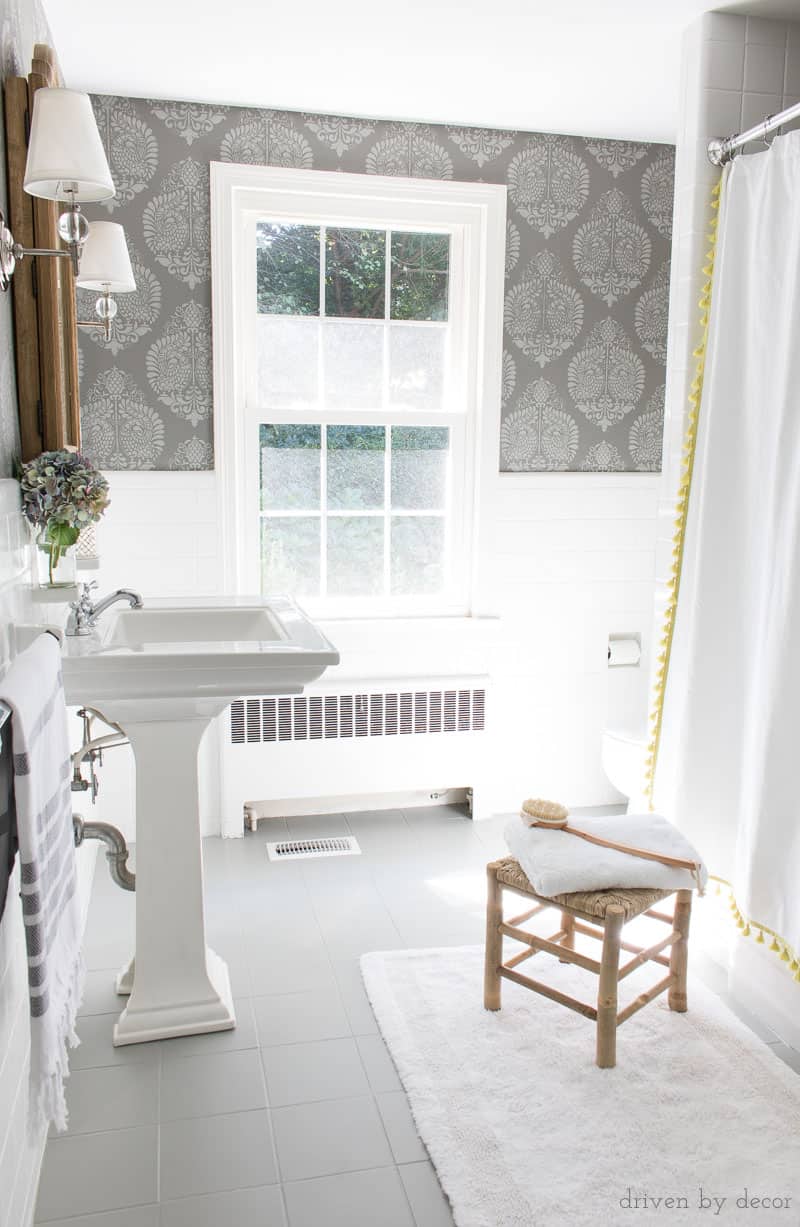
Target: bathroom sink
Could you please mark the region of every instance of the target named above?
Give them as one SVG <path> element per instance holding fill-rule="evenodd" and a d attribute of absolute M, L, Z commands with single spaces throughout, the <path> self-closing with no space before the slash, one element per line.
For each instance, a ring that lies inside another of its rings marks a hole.
<path fill-rule="evenodd" d="M 136 770 L 136 955 L 116 979 L 117 991 L 130 997 L 113 1029 L 114 1044 L 124 1045 L 233 1028 L 236 1022 L 226 962 L 206 945 L 199 813 L 198 748 L 211 721 L 236 697 L 299 693 L 339 659 L 339 653 L 289 597 L 214 598 L 180 601 L 148 600 L 142 609 L 107 608 L 90 635 L 63 638 L 62 665 L 67 703 L 94 707 L 125 730 L 133 750 Z"/>
<path fill-rule="evenodd" d="M 253 642 L 271 648 L 273 644 L 286 638 L 277 621 L 266 608 L 190 609 L 185 608 L 160 610 L 147 607 L 142 609 L 132 609 L 119 611 L 107 639 L 107 647 L 122 647 L 161 653 L 191 650 L 194 644 L 225 645 L 225 651 L 241 651 L 243 646 L 248 649 Z"/>
<path fill-rule="evenodd" d="M 103 614 L 91 636 L 64 638 L 63 671 L 67 702 L 99 706 L 110 716 L 109 703 L 121 717 L 120 704 L 221 700 L 220 708 L 235 698 L 273 693 L 298 693 L 338 659 L 338 652 L 289 597 L 211 598 L 180 601 L 148 600 L 142 609 L 115 608 Z"/>

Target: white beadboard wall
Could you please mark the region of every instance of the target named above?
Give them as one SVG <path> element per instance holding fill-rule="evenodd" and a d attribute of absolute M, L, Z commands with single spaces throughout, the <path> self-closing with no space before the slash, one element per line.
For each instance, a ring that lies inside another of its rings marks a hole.
<path fill-rule="evenodd" d="M 388 620 L 369 625 L 327 621 L 324 628 L 342 652 L 340 678 L 445 673 L 465 668 L 491 671 L 491 709 L 495 789 L 493 810 L 512 810 L 532 791 L 557 796 L 574 805 L 607 804 L 620 798 L 601 770 L 600 747 L 610 699 L 614 723 L 644 723 L 653 596 L 659 479 L 657 474 L 593 475 L 570 474 L 496 475 L 483 492 L 481 512 L 491 530 L 492 554 L 483 560 L 476 609 L 499 620 L 493 634 L 484 634 L 480 619 L 426 621 L 423 643 L 414 628 Z M 98 533 L 101 567 L 96 573 L 101 591 L 130 585 L 148 596 L 204 595 L 222 591 L 214 473 L 108 473 L 113 501 Z M 132 834 L 130 765 L 123 750 L 108 754 L 101 781 L 100 814 Z M 610 632 L 641 634 L 645 651 L 641 668 L 608 670 L 606 652 Z"/>
<path fill-rule="evenodd" d="M 704 280 L 702 268 L 707 250 L 711 190 L 720 173 L 707 159 L 707 141 L 742 131 L 768 116 L 800 101 L 800 13 L 796 22 L 710 12 L 693 24 L 685 34 L 681 86 L 682 110 L 677 141 L 676 184 L 666 406 L 665 463 L 659 495 L 658 539 L 656 553 L 656 635 L 660 629 L 672 548 L 675 499 L 680 475 L 681 451 L 689 388 L 696 367 L 692 352 L 700 339 L 698 300 Z M 797 987 L 775 956 L 751 941 L 731 940 L 730 990 L 789 1044 L 800 1048 L 800 1025 L 797 1020 Z"/>

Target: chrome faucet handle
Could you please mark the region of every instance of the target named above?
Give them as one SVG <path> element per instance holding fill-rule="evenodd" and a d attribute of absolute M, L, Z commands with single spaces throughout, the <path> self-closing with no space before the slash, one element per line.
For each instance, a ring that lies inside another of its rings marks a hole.
<path fill-rule="evenodd" d="M 98 587 L 98 583 L 96 579 L 90 581 L 84 582 L 79 585 L 79 600 L 81 601 L 88 600 L 90 592 Z"/>
<path fill-rule="evenodd" d="M 82 583 L 79 587 L 79 595 L 78 600 L 70 604 L 70 610 L 65 633 L 70 637 L 74 636 L 87 637 L 91 632 L 91 622 L 93 611 L 93 606 L 90 595 L 92 590 L 97 587 L 97 581 L 94 580 Z"/>

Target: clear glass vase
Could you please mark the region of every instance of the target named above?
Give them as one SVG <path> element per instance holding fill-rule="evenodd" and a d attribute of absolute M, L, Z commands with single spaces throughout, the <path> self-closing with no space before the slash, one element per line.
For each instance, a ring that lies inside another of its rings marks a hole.
<path fill-rule="evenodd" d="M 76 550 L 74 546 L 63 549 L 56 547 L 46 538 L 46 529 L 41 529 L 34 538 L 35 570 L 35 581 L 41 588 L 59 588 L 73 586 L 76 582 Z"/>

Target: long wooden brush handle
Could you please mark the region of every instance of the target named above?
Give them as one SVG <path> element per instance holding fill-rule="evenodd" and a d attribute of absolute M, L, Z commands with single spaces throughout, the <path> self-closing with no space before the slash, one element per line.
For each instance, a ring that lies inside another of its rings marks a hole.
<path fill-rule="evenodd" d="M 613 842 L 566 825 L 559 829 L 561 829 L 597 845 L 612 849 L 638 857 L 659 862 L 667 866 L 686 869 L 696 874 L 699 870 L 699 862 L 673 857 L 668 855 Z"/>

